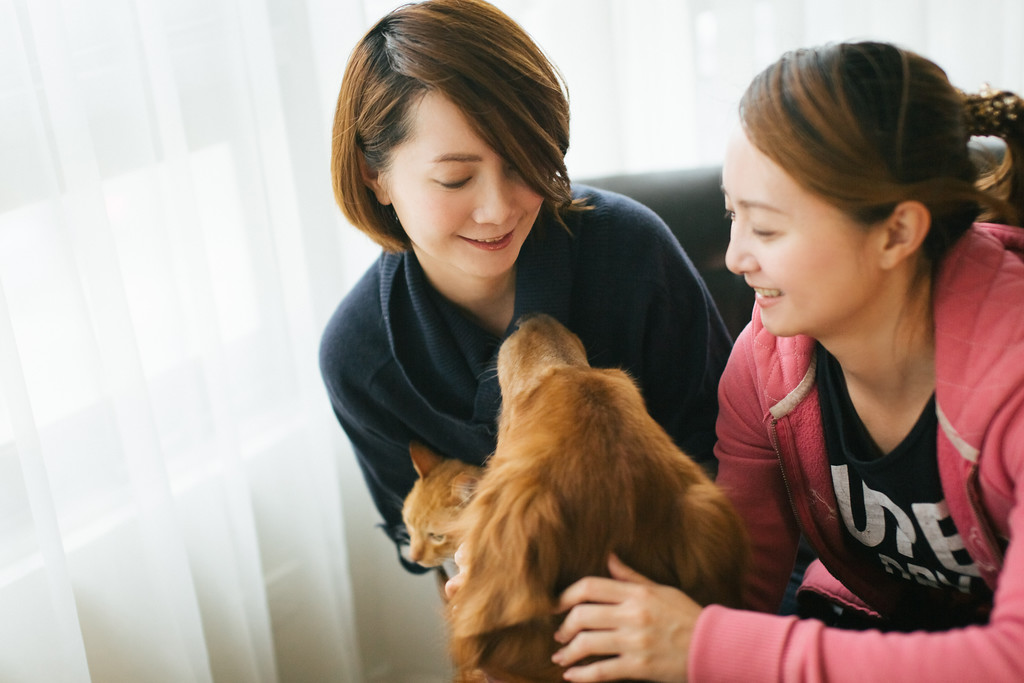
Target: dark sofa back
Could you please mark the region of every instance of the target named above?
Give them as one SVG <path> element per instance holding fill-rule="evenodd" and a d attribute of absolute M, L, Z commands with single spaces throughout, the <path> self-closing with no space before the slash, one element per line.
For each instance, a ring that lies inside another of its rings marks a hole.
<path fill-rule="evenodd" d="M 608 176 L 583 180 L 584 184 L 616 192 L 630 197 L 649 207 L 663 219 L 675 235 L 701 274 L 731 334 L 735 338 L 750 320 L 754 298 L 753 292 L 740 277 L 726 270 L 724 258 L 729 239 L 729 222 L 725 216 L 725 207 L 721 187 L 721 167 L 715 167 Z"/>

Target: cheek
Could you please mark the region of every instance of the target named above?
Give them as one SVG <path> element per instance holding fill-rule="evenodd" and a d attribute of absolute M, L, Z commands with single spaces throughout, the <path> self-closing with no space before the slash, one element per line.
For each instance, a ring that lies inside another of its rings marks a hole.
<path fill-rule="evenodd" d="M 532 215 L 539 213 L 544 201 L 543 197 L 529 188 L 524 186 L 521 192 L 520 204 L 524 207 L 525 212 Z"/>
<path fill-rule="evenodd" d="M 436 193 L 424 192 L 419 194 L 404 196 L 402 203 L 396 202 L 396 209 L 408 234 L 412 237 L 414 233 L 419 236 L 440 235 L 456 229 L 464 223 L 469 211 L 456 196 L 440 196 Z"/>
<path fill-rule="evenodd" d="M 804 251 L 800 258 L 791 262 L 791 277 L 800 278 L 802 299 L 806 305 L 814 307 L 819 303 L 830 306 L 836 305 L 838 301 L 852 300 L 865 283 L 867 277 L 857 260 L 846 248 L 826 248 L 821 246 Z"/>

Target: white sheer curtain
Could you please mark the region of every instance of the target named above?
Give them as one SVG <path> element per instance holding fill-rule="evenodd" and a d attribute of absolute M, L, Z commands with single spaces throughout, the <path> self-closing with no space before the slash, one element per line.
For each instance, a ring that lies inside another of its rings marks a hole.
<path fill-rule="evenodd" d="M 762 0 L 500 0 L 496 3 L 522 22 L 562 70 L 570 89 L 572 112 L 572 145 L 567 159 L 571 175 L 579 177 L 720 163 L 727 135 L 735 120 L 735 105 L 751 77 L 786 50 L 833 41 L 863 39 L 887 40 L 917 51 L 939 63 L 959 87 L 975 91 L 986 80 L 995 88 L 1024 91 L 1024 3 L 1016 0 Z"/>
<path fill-rule="evenodd" d="M 216 0 L 3 0 L 0 4 L 0 498 L 0 681 L 356 681 L 360 675 L 338 485 L 338 441 L 319 383 L 315 352 L 324 310 L 344 287 L 343 254 L 326 176 L 331 102 L 321 97 L 317 66 L 327 64 L 336 80 L 345 51 L 363 22 L 361 7 L 307 4 L 335 22 L 330 36 L 323 34 L 301 3 Z"/>
<path fill-rule="evenodd" d="M 358 36 L 396 0 L 0 0 L 0 681 L 55 681 L 443 681 L 447 674 L 434 581 L 402 573 L 382 533 L 345 440 L 329 414 L 316 367 L 317 336 L 331 309 L 376 253 L 372 245 L 340 220 L 328 183 L 330 118 L 345 58 Z M 867 36 L 895 40 L 934 58 L 966 89 L 990 80 L 994 86 L 1024 91 L 1023 4 L 1013 0 L 597 0 L 498 0 L 545 48 L 568 80 L 574 116 L 569 168 L 574 177 L 717 163 L 739 92 L 756 71 L 788 47 Z"/>

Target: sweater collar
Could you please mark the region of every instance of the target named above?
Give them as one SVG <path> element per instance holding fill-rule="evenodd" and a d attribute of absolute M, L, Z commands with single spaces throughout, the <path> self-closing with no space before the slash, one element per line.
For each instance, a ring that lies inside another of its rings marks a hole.
<path fill-rule="evenodd" d="M 384 253 L 379 262 L 381 312 L 392 354 L 412 386 L 432 405 L 464 415 L 469 412 L 483 420 L 493 416 L 500 402 L 500 391 L 494 370 L 498 346 L 516 327 L 516 322 L 524 313 L 545 312 L 564 322 L 568 321 L 574 269 L 572 239 L 565 229 L 549 218 L 538 222 L 523 245 L 517 263 L 516 298 L 512 323 L 500 340 L 466 318 L 455 306 L 438 294 L 429 283 L 414 252 Z M 461 404 L 460 397 L 476 396 L 472 406 Z"/>

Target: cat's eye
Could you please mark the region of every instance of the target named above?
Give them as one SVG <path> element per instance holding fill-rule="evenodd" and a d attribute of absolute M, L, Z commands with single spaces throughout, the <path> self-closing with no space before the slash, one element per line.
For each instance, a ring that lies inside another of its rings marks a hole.
<path fill-rule="evenodd" d="M 439 543 L 445 540 L 445 534 L 438 534 L 430 533 L 429 536 L 432 542 Z"/>

